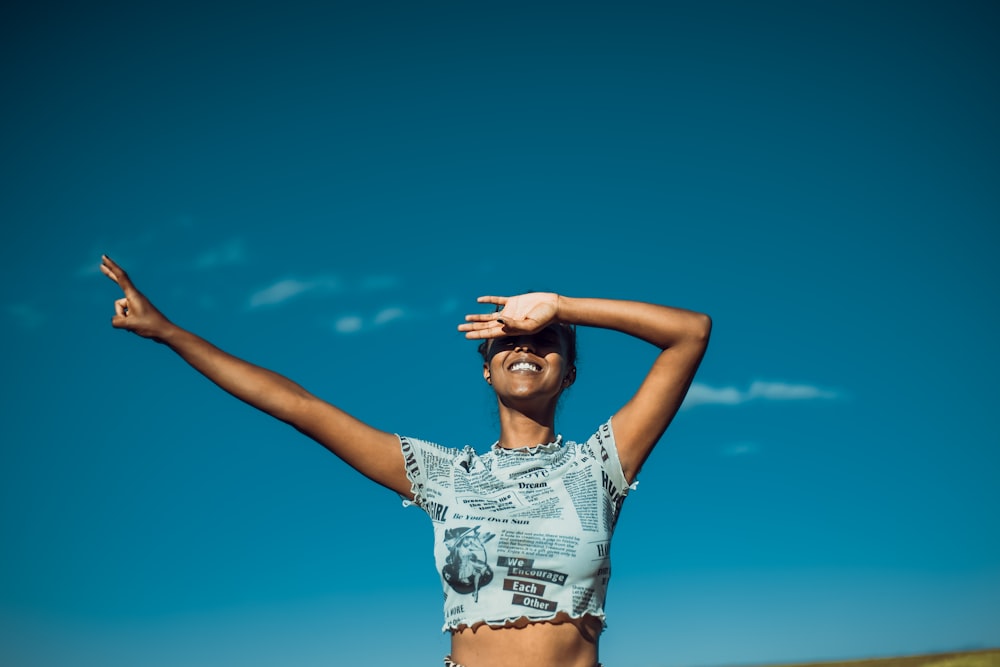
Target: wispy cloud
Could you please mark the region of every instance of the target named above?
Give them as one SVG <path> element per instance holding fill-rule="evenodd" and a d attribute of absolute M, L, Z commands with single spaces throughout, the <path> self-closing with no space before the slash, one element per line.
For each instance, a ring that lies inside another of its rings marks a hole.
<path fill-rule="evenodd" d="M 364 316 L 356 314 L 344 315 L 334 320 L 332 324 L 333 331 L 339 334 L 358 334 L 382 327 L 388 324 L 418 317 L 417 313 L 400 307 L 392 306 L 383 308 L 370 316 Z"/>
<path fill-rule="evenodd" d="M 738 457 L 756 454 L 760 451 L 760 447 L 757 443 L 748 441 L 742 441 L 729 444 L 722 448 L 722 455 L 729 457 Z"/>
<path fill-rule="evenodd" d="M 770 400 L 800 400 L 823 399 L 833 399 L 839 397 L 836 392 L 810 385 L 757 381 L 752 383 L 747 393 L 748 400 L 758 398 Z"/>
<path fill-rule="evenodd" d="M 196 258 L 194 264 L 195 268 L 204 270 L 224 266 L 244 263 L 247 259 L 247 253 L 244 242 L 238 238 L 229 240 L 214 248 L 208 249 Z"/>
<path fill-rule="evenodd" d="M 829 400 L 841 397 L 838 392 L 812 385 L 780 382 L 754 381 L 746 390 L 732 386 L 716 387 L 696 382 L 692 384 L 682 407 L 689 408 L 699 405 L 737 405 L 757 400 L 778 401 Z"/>
<path fill-rule="evenodd" d="M 362 317 L 355 315 L 347 315 L 337 318 L 333 323 L 333 328 L 335 332 L 342 334 L 352 334 L 360 332 L 364 327 L 364 321 Z"/>
<path fill-rule="evenodd" d="M 374 324 L 380 326 L 398 319 L 405 318 L 407 313 L 401 308 L 397 307 L 389 307 L 378 312 L 373 319 Z"/>
<path fill-rule="evenodd" d="M 92 276 L 101 275 L 100 267 L 100 255 L 95 253 L 96 259 L 89 260 L 81 264 L 74 274 L 78 278 L 88 278 Z"/>
<path fill-rule="evenodd" d="M 100 254 L 107 252 L 114 260 L 127 269 L 152 265 L 178 272 L 202 271 L 230 265 L 245 264 L 250 258 L 244 238 L 234 237 L 217 243 L 213 246 L 204 246 L 195 221 L 189 217 L 180 217 L 173 220 L 150 225 L 137 234 L 94 241 L 75 275 L 84 279 L 99 274 Z M 164 248 L 183 247 L 183 252 L 164 251 Z"/>
<path fill-rule="evenodd" d="M 366 276 L 346 281 L 334 276 L 322 275 L 316 277 L 303 279 L 297 278 L 284 278 L 251 294 L 248 303 L 250 309 L 268 306 L 278 306 L 302 296 L 317 296 L 335 294 L 356 294 L 389 290 L 399 287 L 399 277 L 391 275 L 382 275 Z M 381 318 L 395 319 L 399 314 L 388 308 L 386 312 L 380 313 Z"/>
<path fill-rule="evenodd" d="M 458 300 L 449 296 L 437 305 L 427 304 L 421 307 L 389 305 L 374 309 L 365 314 L 355 312 L 343 315 L 333 320 L 330 326 L 335 333 L 345 335 L 351 335 L 367 333 L 385 326 L 398 324 L 403 322 L 427 318 L 438 318 L 446 315 L 450 316 L 457 310 Z"/>
<path fill-rule="evenodd" d="M 163 246 L 174 247 L 173 243 L 182 240 L 187 248 L 198 244 L 201 240 L 192 236 L 198 232 L 196 221 L 191 216 L 180 216 L 169 220 L 148 221 L 136 226 L 132 234 L 117 235 L 112 238 L 96 238 L 76 273 L 77 277 L 88 278 L 94 275 L 100 275 L 99 265 L 101 253 L 106 253 L 126 269 L 147 262 L 151 255 L 155 261 L 162 261 L 164 255 Z M 194 262 L 189 259 L 185 260 L 182 267 L 188 271 L 191 267 L 206 268 L 198 265 L 202 261 L 211 260 L 210 254 L 215 254 L 216 261 L 227 257 L 232 262 L 234 249 L 231 241 L 214 250 L 207 251 Z"/>
<path fill-rule="evenodd" d="M 327 276 L 304 280 L 289 278 L 283 279 L 253 293 L 249 299 L 248 306 L 252 309 L 269 306 L 276 306 L 307 294 L 327 294 L 339 292 L 343 289 L 341 281 L 334 277 Z"/>
<path fill-rule="evenodd" d="M 684 407 L 692 407 L 696 405 L 713 404 L 735 405 L 746 401 L 745 393 L 734 387 L 727 387 L 717 388 L 704 384 L 695 382 L 690 387 L 684 402 Z"/>
<path fill-rule="evenodd" d="M 6 305 L 4 309 L 9 317 L 20 328 L 26 331 L 32 331 L 37 329 L 43 325 L 47 318 L 42 312 L 33 306 L 21 303 Z"/>
<path fill-rule="evenodd" d="M 310 278 L 288 277 L 277 281 L 250 294 L 247 303 L 247 309 L 279 308 L 298 299 L 335 295 L 341 303 L 355 302 L 359 296 L 368 304 L 372 300 L 369 293 L 379 291 L 394 293 L 402 284 L 398 275 L 374 275 L 343 279 L 328 274 Z M 388 303 L 366 305 L 359 310 L 343 311 L 328 322 L 331 332 L 342 335 L 355 335 L 365 333 L 404 321 L 451 314 L 457 309 L 458 301 L 453 297 L 445 297 L 439 304 L 407 305 Z"/>

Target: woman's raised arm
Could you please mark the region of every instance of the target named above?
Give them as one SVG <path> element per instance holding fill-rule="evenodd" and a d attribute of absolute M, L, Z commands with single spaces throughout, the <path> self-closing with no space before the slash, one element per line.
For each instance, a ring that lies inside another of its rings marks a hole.
<path fill-rule="evenodd" d="M 407 497 L 412 495 L 397 437 L 392 434 L 372 427 L 313 395 L 297 384 L 279 374 L 247 362 L 222 350 L 200 337 L 172 323 L 136 288 L 125 271 L 107 256 L 102 256 L 101 271 L 122 288 L 124 295 L 115 301 L 115 314 L 112 320 L 112 327 L 126 330 L 168 346 L 190 365 L 228 393 L 256 408 L 290 425 L 318 442 L 370 479 Z"/>
<path fill-rule="evenodd" d="M 616 441 L 626 480 L 632 481 L 680 407 L 706 350 L 711 330 L 711 319 L 707 315 L 687 310 L 642 302 L 560 297 L 557 318 L 566 323 L 611 329 L 636 337 L 662 349 L 636 394 L 611 418 Z"/>
<path fill-rule="evenodd" d="M 661 352 L 636 393 L 612 418 L 616 442 L 626 479 L 631 482 L 679 409 L 706 350 L 711 330 L 711 319 L 707 315 L 687 310 L 643 302 L 592 298 L 576 298 L 548 293 L 533 293 L 512 297 L 487 296 L 479 298 L 480 302 L 504 306 L 499 312 L 467 316 L 468 323 L 458 327 L 470 338 L 479 339 L 539 331 L 552 322 L 611 329 L 636 337 L 660 348 Z"/>

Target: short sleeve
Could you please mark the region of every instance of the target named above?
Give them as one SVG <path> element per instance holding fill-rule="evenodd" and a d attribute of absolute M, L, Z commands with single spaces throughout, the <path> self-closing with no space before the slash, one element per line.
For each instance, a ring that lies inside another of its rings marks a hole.
<path fill-rule="evenodd" d="M 628 484 L 620 461 L 611 421 L 609 418 L 598 430 L 589 441 L 596 456 L 601 460 L 604 472 L 607 476 L 607 481 L 611 483 L 614 491 L 619 492 L 622 498 L 637 486 L 637 482 Z"/>
<path fill-rule="evenodd" d="M 453 487 L 453 477 L 452 470 L 463 453 L 462 451 L 410 437 L 398 436 L 408 478 L 411 485 L 412 503 L 426 510 L 430 504 L 438 503 L 441 499 L 451 495 Z M 410 505 L 411 501 L 404 499 L 404 506 Z"/>

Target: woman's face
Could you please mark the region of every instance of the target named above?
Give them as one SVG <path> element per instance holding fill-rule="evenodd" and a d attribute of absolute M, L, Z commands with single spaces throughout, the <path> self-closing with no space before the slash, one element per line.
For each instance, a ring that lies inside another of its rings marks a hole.
<path fill-rule="evenodd" d="M 484 376 L 501 398 L 506 397 L 516 399 L 543 398 L 547 399 L 558 398 L 559 394 L 575 380 L 575 368 L 566 363 L 566 343 L 557 325 L 552 325 L 535 334 L 497 338 L 491 341 L 483 368 Z"/>

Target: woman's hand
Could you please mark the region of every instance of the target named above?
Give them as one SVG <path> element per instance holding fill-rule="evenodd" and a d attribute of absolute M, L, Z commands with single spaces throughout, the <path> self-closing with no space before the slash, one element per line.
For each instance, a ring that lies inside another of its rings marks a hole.
<path fill-rule="evenodd" d="M 137 290 L 125 271 L 106 255 L 102 255 L 101 271 L 123 289 L 124 297 L 115 301 L 115 314 L 111 322 L 113 327 L 130 331 L 145 338 L 160 339 L 172 325 L 170 321 L 154 307 L 152 303 Z"/>
<path fill-rule="evenodd" d="M 476 300 L 480 303 L 488 303 L 504 307 L 497 312 L 485 314 L 470 314 L 465 317 L 466 323 L 458 326 L 458 330 L 464 332 L 468 339 L 496 338 L 511 335 L 519 335 L 536 333 L 558 320 L 559 295 L 552 293 L 539 293 L 535 292 L 511 297 L 493 296 L 481 296 Z"/>

